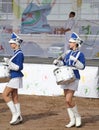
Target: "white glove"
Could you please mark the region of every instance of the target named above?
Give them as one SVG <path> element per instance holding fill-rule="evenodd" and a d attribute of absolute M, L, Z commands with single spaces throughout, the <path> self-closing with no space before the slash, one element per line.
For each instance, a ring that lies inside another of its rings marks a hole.
<path fill-rule="evenodd" d="M 58 67 L 59 65 L 59 67 L 64 65 L 63 61 L 59 60 L 58 64 L 57 65 Z"/>
<path fill-rule="evenodd" d="M 59 67 L 64 65 L 63 61 L 55 59 L 53 62 L 53 64 L 59 66 Z"/>
<path fill-rule="evenodd" d="M 70 60 L 73 60 L 75 63 L 77 60 L 77 58 L 71 55 L 70 56 Z"/>
<path fill-rule="evenodd" d="M 9 62 L 8 67 L 11 71 L 12 70 L 18 71 L 19 70 L 19 66 L 12 62 Z"/>
<path fill-rule="evenodd" d="M 59 61 L 60 60 L 55 59 L 53 62 L 54 65 L 57 65 Z"/>
<path fill-rule="evenodd" d="M 5 57 L 4 56 L 3 61 L 8 64 L 10 59 Z"/>

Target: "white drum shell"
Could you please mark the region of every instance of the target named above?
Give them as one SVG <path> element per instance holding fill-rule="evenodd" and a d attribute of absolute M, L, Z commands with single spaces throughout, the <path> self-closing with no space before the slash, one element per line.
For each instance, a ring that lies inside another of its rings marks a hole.
<path fill-rule="evenodd" d="M 9 70 L 7 65 L 1 63 L 0 66 L 0 78 L 10 77 L 9 76 Z"/>
<path fill-rule="evenodd" d="M 75 80 L 75 76 L 73 71 L 71 67 L 64 66 L 60 66 L 62 67 L 57 68 L 54 70 L 54 74 L 56 78 L 56 81 L 58 85 L 62 85 L 68 83 L 69 83 Z"/>

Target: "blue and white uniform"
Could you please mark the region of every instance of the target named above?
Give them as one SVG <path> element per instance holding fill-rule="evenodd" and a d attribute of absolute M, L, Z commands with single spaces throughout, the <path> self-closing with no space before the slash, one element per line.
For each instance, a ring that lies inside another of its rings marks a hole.
<path fill-rule="evenodd" d="M 17 46 L 19 47 L 14 49 L 14 54 L 11 59 L 5 58 L 4 59 L 4 60 L 8 65 L 10 76 L 10 80 L 7 85 L 7 87 L 13 88 L 16 89 L 24 87 L 23 86 L 23 80 L 22 82 L 23 72 L 22 74 L 24 59 L 24 55 L 21 49 L 20 48 L 20 44 L 21 44 L 23 40 L 18 36 L 14 33 L 12 33 L 11 38 L 9 42 L 10 44 L 14 44 L 19 45 Z"/>
<path fill-rule="evenodd" d="M 20 67 L 19 68 L 17 71 L 13 70 L 10 70 L 10 77 L 13 78 L 19 77 L 23 77 L 23 73 L 21 71 L 23 68 L 24 57 L 23 53 L 21 49 L 16 50 L 14 52 L 14 56 L 9 60 Z"/>
<path fill-rule="evenodd" d="M 63 60 L 64 65 L 69 66 L 75 68 L 73 69 L 76 79 L 80 79 L 80 76 L 79 71 L 75 66 L 76 62 L 72 60 L 70 60 L 70 57 L 71 55 L 75 57 L 76 59 L 77 54 L 79 55 L 77 59 L 78 60 L 83 64 L 83 68 L 82 69 L 86 68 L 85 67 L 85 58 L 83 53 L 78 50 L 75 51 L 71 50 L 70 49 L 69 53 L 67 53 Z M 79 53 L 80 54 L 78 54 L 78 53 Z"/>
<path fill-rule="evenodd" d="M 10 60 L 11 63 L 13 63 L 18 66 L 18 69 L 16 70 L 12 68 L 10 70 L 10 78 L 11 78 L 7 85 L 8 87 L 18 89 L 18 88 L 22 88 L 23 86 L 23 81 L 22 77 L 24 76 L 22 72 L 23 67 L 24 57 L 23 53 L 21 49 L 17 49 L 19 50 L 15 50 L 14 53 L 14 54 Z"/>
<path fill-rule="evenodd" d="M 76 80 L 73 82 L 69 84 L 63 85 L 62 84 L 61 88 L 66 89 L 77 90 L 78 86 L 78 84 L 80 77 L 79 69 L 78 68 L 77 69 L 75 65 L 76 63 L 76 62 L 70 59 L 70 57 L 71 55 L 75 57 L 75 58 L 78 57 L 77 60 L 78 60 L 83 64 L 83 68 L 80 68 L 83 70 L 85 67 L 85 58 L 83 53 L 78 50 L 72 51 L 74 50 L 70 50 L 65 56 L 63 59 L 63 62 L 65 66 L 69 66 L 73 68 L 73 71 L 75 75 Z"/>

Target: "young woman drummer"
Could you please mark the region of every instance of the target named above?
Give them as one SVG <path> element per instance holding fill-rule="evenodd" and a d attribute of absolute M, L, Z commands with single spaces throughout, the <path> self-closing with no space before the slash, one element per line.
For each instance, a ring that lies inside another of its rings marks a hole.
<path fill-rule="evenodd" d="M 70 120 L 70 122 L 66 125 L 64 126 L 68 128 L 69 128 L 73 126 L 80 127 L 82 123 L 81 121 L 81 117 L 79 113 L 78 114 L 77 106 L 73 100 L 73 97 L 76 90 L 77 90 L 80 77 L 79 69 L 82 70 L 85 68 L 85 57 L 83 53 L 81 52 L 80 52 L 79 48 L 81 45 L 82 41 L 78 35 L 74 32 L 73 32 L 70 39 L 69 40 L 69 46 L 70 50 L 65 53 L 67 54 L 64 54 L 58 58 L 54 60 L 53 64 L 60 66 L 62 65 L 67 66 L 68 66 L 72 67 L 75 77 L 76 80 L 74 82 L 67 84 L 62 85 L 61 87 L 63 88 L 65 97 L 66 104 L 67 110 Z"/>
<path fill-rule="evenodd" d="M 24 56 L 22 51 L 20 47 L 20 43 L 21 44 L 23 40 L 18 36 L 14 33 L 13 33 L 9 42 L 11 47 L 11 50 L 12 48 L 14 50 L 14 54 L 11 59 L 5 58 L 4 59 L 4 60 L 8 66 L 10 73 L 10 80 L 7 84 L 4 90 L 2 96 L 3 94 L 3 98 L 10 110 L 12 114 L 12 118 L 10 122 L 11 125 L 17 124 L 21 122 L 23 121 L 21 120 L 23 120 L 21 115 L 20 104 L 18 100 L 18 89 L 23 87 L 22 86 L 23 80 L 22 82 L 23 73 L 21 71 L 23 68 Z"/>

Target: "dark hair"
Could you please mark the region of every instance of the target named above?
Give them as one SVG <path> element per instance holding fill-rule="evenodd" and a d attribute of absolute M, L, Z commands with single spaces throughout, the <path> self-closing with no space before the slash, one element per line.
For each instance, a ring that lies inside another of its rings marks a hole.
<path fill-rule="evenodd" d="M 69 13 L 75 16 L 76 13 L 72 11 Z"/>

